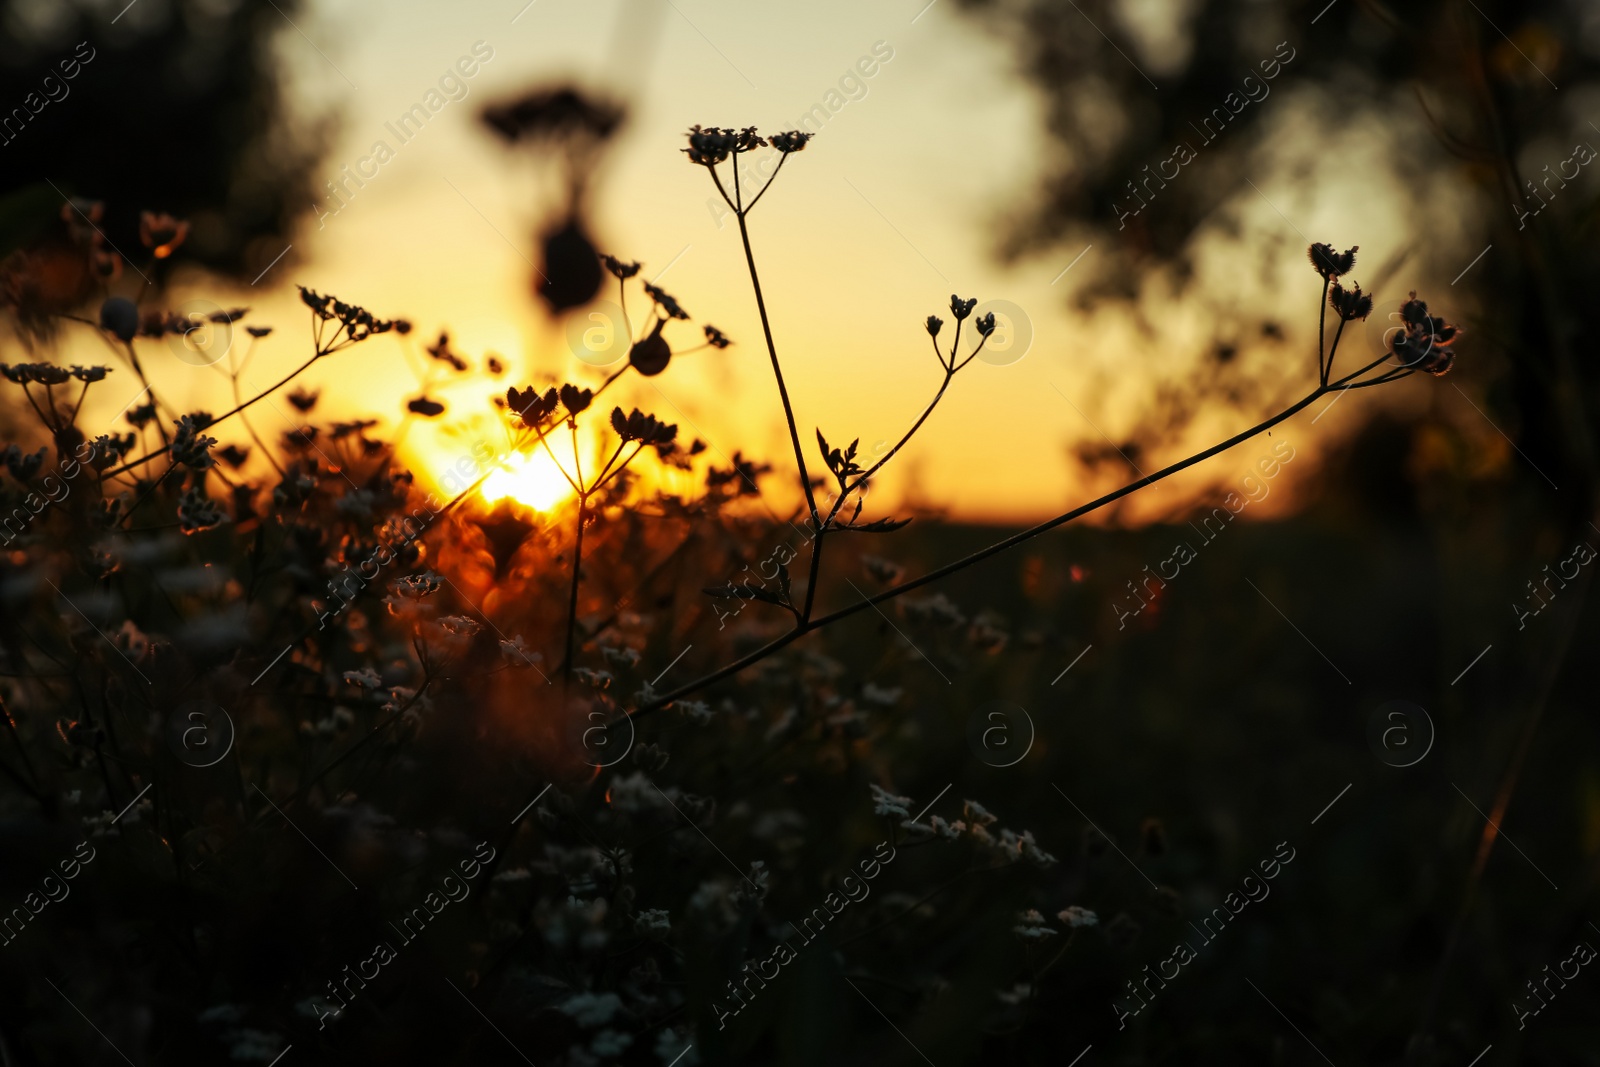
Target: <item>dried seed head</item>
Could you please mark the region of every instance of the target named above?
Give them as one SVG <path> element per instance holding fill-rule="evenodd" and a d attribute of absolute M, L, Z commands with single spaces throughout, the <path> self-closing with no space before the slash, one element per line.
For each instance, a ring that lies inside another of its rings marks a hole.
<path fill-rule="evenodd" d="M 1373 302 L 1370 294 L 1364 294 L 1359 284 L 1355 284 L 1353 290 L 1347 290 L 1337 281 L 1333 281 L 1329 289 L 1329 305 L 1345 321 L 1367 318 L 1371 311 Z"/>
<path fill-rule="evenodd" d="M 1426 302 L 1418 299 L 1414 290 L 1408 300 L 1401 304 L 1400 313 L 1404 326 L 1389 338 L 1389 348 L 1404 367 L 1425 371 L 1436 376 L 1442 376 L 1453 367 L 1455 356 L 1449 347 L 1461 334 L 1459 328 L 1444 321 L 1442 317 L 1429 315 Z"/>
<path fill-rule="evenodd" d="M 1326 279 L 1348 274 L 1353 268 L 1359 246 L 1354 246 L 1341 253 L 1337 252 L 1329 245 L 1322 243 L 1313 243 L 1308 250 L 1308 257 L 1317 273 Z"/>

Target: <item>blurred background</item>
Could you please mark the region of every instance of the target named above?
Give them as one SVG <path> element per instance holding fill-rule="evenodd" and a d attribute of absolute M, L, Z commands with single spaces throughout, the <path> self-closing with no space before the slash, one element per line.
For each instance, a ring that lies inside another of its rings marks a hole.
<path fill-rule="evenodd" d="M 416 325 L 312 369 L 324 416 L 382 421 L 425 393 L 446 411 L 406 427 L 404 452 L 422 479 L 437 478 L 507 382 L 479 371 L 493 354 L 512 381 L 603 380 L 572 348 L 601 304 L 549 314 L 530 287 L 541 235 L 575 211 L 600 249 L 630 261 L 737 344 L 686 358 L 666 380 L 619 383 L 619 403 L 671 409 L 716 451 L 785 463 L 786 445 L 735 224 L 681 147 L 691 124 L 815 129 L 750 221 L 801 434 L 893 441 L 938 387 L 921 324 L 954 294 L 1007 302 L 1004 359 L 973 364 L 876 494 L 883 510 L 932 517 L 895 557 L 914 572 L 1130 480 L 1259 421 L 1314 388 L 1319 281 L 1304 257 L 1311 241 L 1360 249 L 1353 274 L 1378 305 L 1342 339 L 1342 369 L 1376 359 L 1409 291 L 1466 332 L 1453 373 L 1323 400 L 1277 430 L 1122 505 L 948 586 L 954 602 L 997 610 L 1013 638 L 995 658 L 947 659 L 945 686 L 908 652 L 886 678 L 873 655 L 834 648 L 854 677 L 910 687 L 909 712 L 871 756 L 841 748 L 924 802 L 950 781 L 1034 831 L 1063 862 L 1049 893 L 1100 913 L 1094 944 L 1042 986 L 1038 967 L 1000 959 L 1023 890 L 953 900 L 914 936 L 876 946 L 961 987 L 958 1009 L 928 979 L 873 994 L 930 1062 L 1055 1062 L 1180 1063 L 1600 1063 L 1588 973 L 1522 1027 L 1527 981 L 1599 936 L 1600 808 L 1590 574 L 1559 569 L 1580 543 L 1597 546 L 1595 416 L 1600 373 L 1591 318 L 1600 177 L 1600 7 L 1569 1 L 1386 4 L 1372 0 L 893 0 L 752 6 L 719 0 L 385 0 L 7 0 L 0 4 L 0 250 L 9 320 L 8 360 L 48 350 L 59 363 L 101 359 L 101 343 L 38 312 L 94 306 L 95 279 L 41 270 L 64 242 L 63 197 L 103 201 L 105 240 L 134 253 L 143 209 L 190 221 L 183 254 L 121 273 L 109 290 L 153 306 L 245 306 L 277 332 L 259 342 L 244 383 L 253 394 L 304 359 L 301 283 Z M 710 1062 L 921 1061 L 828 970 L 792 984 L 767 1031 L 706 1054 Z M 1251 928 L 1122 1032 L 1108 1002 L 1285 838 L 1303 851 Z M 620 128 L 589 155 L 508 147 L 480 119 L 484 106 L 569 84 L 622 109 Z M 1231 491 L 1281 442 L 1295 454 L 1228 535 L 1153 596 L 1140 582 Z M 996 697 L 1030 709 L 1038 736 L 1026 762 L 1002 770 L 975 760 L 964 731 L 971 713 Z M 175 357 L 148 370 L 179 407 L 228 408 L 228 379 Z M 813 827 L 830 827 L 825 771 L 794 765 L 780 788 Z M 444 330 L 474 372 L 435 383 L 423 350 Z M 820 848 L 824 866 L 872 846 L 877 831 L 854 825 Z M 1431 746 L 1408 766 L 1383 731 L 1398 720 Z M 125 374 L 95 395 L 108 423 L 138 391 Z M 799 496 L 774 477 L 764 502 L 783 513 Z M 877 645 L 895 636 L 868 616 L 854 633 Z M 402 138 L 394 125 L 421 103 L 429 118 Z M 1427 721 L 1384 717 L 1401 700 L 1426 710 Z M 811 1033 L 804 1018 L 840 1018 L 838 1034 Z"/>

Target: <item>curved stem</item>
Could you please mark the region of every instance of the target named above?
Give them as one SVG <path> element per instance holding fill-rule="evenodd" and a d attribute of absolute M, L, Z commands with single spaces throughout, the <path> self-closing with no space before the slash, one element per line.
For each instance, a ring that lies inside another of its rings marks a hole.
<path fill-rule="evenodd" d="M 577 610 L 580 581 L 584 525 L 587 509 L 587 497 L 580 496 L 577 517 L 577 526 L 573 551 L 573 561 L 563 671 L 564 684 L 569 681 L 573 667 L 576 627 L 577 623 Z"/>
<path fill-rule="evenodd" d="M 737 215 L 741 238 L 762 324 L 765 340 L 781 399 L 797 464 L 802 490 L 814 523 L 821 524 L 811 483 L 805 462 L 793 410 L 781 369 L 773 338 L 769 319 L 749 237 L 745 214 L 741 211 Z M 734 163 L 734 177 L 736 196 L 738 189 L 738 168 L 736 157 Z"/>
<path fill-rule="evenodd" d="M 240 417 L 242 422 L 245 426 L 248 434 L 281 478 L 286 477 L 285 471 L 259 436 L 248 419 L 241 413 Z M 238 379 L 239 371 L 235 370 L 230 375 L 233 396 L 236 404 L 240 406 L 242 412 L 242 404 Z M 231 369 L 233 362 L 232 354 L 230 350 L 229 359 Z"/>
<path fill-rule="evenodd" d="M 799 621 L 795 628 L 733 662 L 667 693 L 632 713 L 637 718 L 659 710 L 676 700 L 732 675 L 770 656 L 806 634 L 971 566 L 1173 475 L 1229 449 L 1287 420 L 1331 390 L 1320 384 L 1303 398 L 1272 417 L 1219 443 L 1069 511 L 1011 536 L 915 579 L 899 584 L 850 606 L 813 620 Z"/>
<path fill-rule="evenodd" d="M 1331 374 L 1340 340 L 1347 320 L 1341 315 L 1332 345 L 1327 357 L 1326 364 L 1320 379 L 1323 386 L 1328 385 L 1328 379 Z"/>
<path fill-rule="evenodd" d="M 864 484 L 900 450 L 920 428 L 942 398 L 954 376 L 955 370 L 947 370 L 947 374 L 937 392 L 922 414 L 894 447 L 869 469 L 843 490 L 828 516 L 829 523 L 835 517 L 849 495 Z"/>
<path fill-rule="evenodd" d="M 1323 385 L 1327 384 L 1331 363 L 1326 362 L 1325 349 L 1325 316 L 1328 305 L 1327 296 L 1331 282 L 1331 278 L 1325 275 L 1323 291 L 1319 303 L 1319 349 L 1318 353 L 1319 367 L 1319 380 Z"/>
<path fill-rule="evenodd" d="M 782 153 L 778 166 L 774 169 L 773 173 L 757 194 L 743 210 L 746 214 L 753 209 L 775 180 L 782 168 L 788 157 L 788 153 Z"/>
<path fill-rule="evenodd" d="M 209 426 L 215 426 L 227 419 L 245 410 L 257 402 L 286 385 L 306 370 L 326 353 L 319 350 L 316 354 L 278 382 L 272 386 L 231 410 L 212 420 Z M 116 475 L 143 465 L 168 452 L 171 446 L 169 441 L 159 449 L 153 451 L 140 458 L 106 472 L 106 476 Z"/>

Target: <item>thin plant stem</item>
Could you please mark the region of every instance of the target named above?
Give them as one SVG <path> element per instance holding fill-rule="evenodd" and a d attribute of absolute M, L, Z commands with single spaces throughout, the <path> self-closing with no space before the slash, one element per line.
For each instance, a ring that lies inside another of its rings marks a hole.
<path fill-rule="evenodd" d="M 562 669 L 564 685 L 570 682 L 574 658 L 578 600 L 580 582 L 584 527 L 587 510 L 587 498 L 580 494 L 574 545 L 565 648 L 565 656 Z"/>
<path fill-rule="evenodd" d="M 1217 444 L 1071 510 L 1004 539 L 915 579 L 904 582 L 819 618 L 799 620 L 793 629 L 727 665 L 677 688 L 631 713 L 637 718 L 660 710 L 667 705 L 767 658 L 804 635 L 967 568 L 1202 462 L 1268 430 L 1292 417 L 1330 391 L 1330 387 L 1320 384 L 1310 393 L 1274 416 Z"/>
<path fill-rule="evenodd" d="M 207 428 L 217 425 L 236 414 L 240 413 L 267 396 L 288 384 L 311 366 L 326 353 L 320 350 L 308 360 L 275 384 L 250 399 L 212 420 Z M 113 476 L 143 465 L 170 451 L 171 443 L 166 441 L 161 448 L 151 451 L 144 456 L 106 472 L 106 476 Z M 156 421 L 165 441 L 165 432 Z"/>
<path fill-rule="evenodd" d="M 1323 385 L 1327 384 L 1331 363 L 1327 361 L 1325 354 L 1325 319 L 1327 307 L 1327 296 L 1331 282 L 1331 278 L 1324 274 L 1324 284 L 1319 305 L 1319 347 L 1318 351 L 1319 371 L 1319 380 Z"/>
<path fill-rule="evenodd" d="M 802 490 L 814 522 L 820 520 L 798 433 L 796 421 L 776 350 L 766 306 L 749 236 L 745 213 L 741 210 L 736 213 L 742 242 L 772 367 L 774 372 L 797 464 Z M 739 187 L 738 160 L 735 155 L 733 171 L 736 197 Z"/>
<path fill-rule="evenodd" d="M 286 476 L 286 472 L 278 462 L 272 452 L 261 439 L 246 416 L 242 412 L 243 406 L 239 386 L 239 376 L 243 368 L 236 368 L 231 350 L 229 356 L 231 388 L 237 409 L 248 434 L 281 478 Z"/>

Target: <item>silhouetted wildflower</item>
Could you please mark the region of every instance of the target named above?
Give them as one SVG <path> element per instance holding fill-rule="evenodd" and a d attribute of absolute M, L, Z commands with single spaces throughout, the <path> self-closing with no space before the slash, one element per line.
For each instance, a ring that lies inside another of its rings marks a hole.
<path fill-rule="evenodd" d="M 1359 246 L 1354 246 L 1339 254 L 1329 245 L 1321 243 L 1313 243 L 1308 250 L 1308 257 L 1317 273 L 1327 279 L 1348 274 L 1353 268 Z"/>
<path fill-rule="evenodd" d="M 585 388 L 581 389 L 571 384 L 565 384 L 560 387 L 559 396 L 563 407 L 567 410 L 569 418 L 577 415 L 588 408 L 592 402 L 593 390 Z"/>
<path fill-rule="evenodd" d="M 724 349 L 732 343 L 719 329 L 707 323 L 703 328 L 707 343 L 713 347 L 720 349 Z"/>
<path fill-rule="evenodd" d="M 952 294 L 951 299 L 951 310 L 955 318 L 959 322 L 967 318 L 975 307 L 977 302 L 975 298 L 963 299 L 956 295 Z"/>
<path fill-rule="evenodd" d="M 487 106 L 482 113 L 482 121 L 509 143 L 582 135 L 599 140 L 608 139 L 620 125 L 626 113 L 621 106 L 595 98 L 572 86 L 534 91 L 514 101 Z"/>
<path fill-rule="evenodd" d="M 141 213 L 139 230 L 141 243 L 152 252 L 157 259 L 166 258 L 184 242 L 189 230 L 189 222 L 178 220 L 167 214 L 157 214 L 147 211 Z"/>
<path fill-rule="evenodd" d="M 247 460 L 249 449 L 234 444 L 230 444 L 216 451 L 216 455 L 234 469 L 242 467 Z"/>
<path fill-rule="evenodd" d="M 20 384 L 35 383 L 49 385 L 63 384 L 74 376 L 67 369 L 44 363 L 15 364 L 0 364 L 0 373 L 10 381 Z"/>
<path fill-rule="evenodd" d="M 770 142 L 772 147 L 785 154 L 802 151 L 812 137 L 812 133 L 801 131 L 788 131 L 773 134 Z"/>
<path fill-rule="evenodd" d="M 555 314 L 582 305 L 594 298 L 603 280 L 602 268 L 598 253 L 579 218 L 573 215 L 543 237 L 543 268 L 535 283 L 537 291 Z"/>
<path fill-rule="evenodd" d="M 559 396 L 556 388 L 551 387 L 542 395 L 534 388 L 520 389 L 512 387 L 507 390 L 506 400 L 510 408 L 517 414 L 524 425 L 530 428 L 537 428 L 554 412 Z"/>
<path fill-rule="evenodd" d="M 200 433 L 211 421 L 209 415 L 196 413 L 183 416 L 177 420 L 175 433 L 171 445 L 171 455 L 174 462 L 198 470 L 209 470 L 215 463 L 208 450 L 218 443 L 215 438 Z"/>
<path fill-rule="evenodd" d="M 668 367 L 672 354 L 671 348 L 662 335 L 663 328 L 668 320 L 658 319 L 650 334 L 632 346 L 630 353 L 630 362 L 639 373 L 645 376 L 653 376 L 661 373 Z"/>
<path fill-rule="evenodd" d="M 407 409 L 412 412 L 430 418 L 442 415 L 446 409 L 444 404 L 426 397 L 417 397 L 407 402 Z"/>
<path fill-rule="evenodd" d="M 138 331 L 139 325 L 139 313 L 137 307 L 132 301 L 122 297 L 110 297 L 102 303 L 99 316 L 101 326 L 119 339 L 125 342 L 131 341 Z"/>
<path fill-rule="evenodd" d="M 23 453 L 15 443 L 7 446 L 3 454 L 5 466 L 15 480 L 24 484 L 36 476 L 42 468 L 47 452 L 46 448 L 40 448 L 36 453 Z"/>
<path fill-rule="evenodd" d="M 1363 294 L 1359 284 L 1355 284 L 1353 290 L 1346 290 L 1339 282 L 1333 281 L 1329 290 L 1329 304 L 1343 320 L 1348 321 L 1367 318 L 1372 308 L 1373 302 L 1370 294 Z"/>
<path fill-rule="evenodd" d="M 644 288 L 646 292 L 652 299 L 669 318 L 687 320 L 690 316 L 673 297 L 660 288 L 650 283 L 645 283 Z"/>
<path fill-rule="evenodd" d="M 724 161 L 735 149 L 735 138 L 734 131 L 715 127 L 703 127 L 696 125 L 691 128 L 688 134 L 690 147 L 684 150 L 694 164 L 708 166 L 714 166 Z"/>
<path fill-rule="evenodd" d="M 629 414 L 624 416 L 621 407 L 613 409 L 610 420 L 613 429 L 625 441 L 638 441 L 644 445 L 664 444 L 673 440 L 677 432 L 676 425 L 662 423 L 653 416 L 645 414 L 636 408 Z"/>
<path fill-rule="evenodd" d="M 928 315 L 925 325 L 928 333 L 933 337 L 937 337 L 942 328 L 943 320 L 934 315 Z"/>
<path fill-rule="evenodd" d="M 451 349 L 448 332 L 441 331 L 438 340 L 434 345 L 425 347 L 427 354 L 434 359 L 447 363 L 457 372 L 466 372 L 469 368 L 467 362 Z"/>
<path fill-rule="evenodd" d="M 177 507 L 177 512 L 180 528 L 185 534 L 194 534 L 218 525 L 225 521 L 225 516 L 220 507 L 206 495 L 202 488 L 195 487 L 185 491 L 180 498 Z"/>
<path fill-rule="evenodd" d="M 316 405 L 320 397 L 320 390 L 307 392 L 303 387 L 298 386 L 284 398 L 297 410 L 303 413 L 310 412 Z"/>
<path fill-rule="evenodd" d="M 615 257 L 608 254 L 601 257 L 607 269 L 616 277 L 624 280 L 636 276 L 642 265 L 638 262 L 624 263 Z"/>
<path fill-rule="evenodd" d="M 313 312 L 317 318 L 325 322 L 338 320 L 349 332 L 350 340 L 359 341 L 369 336 L 394 330 L 403 333 L 409 332 L 410 324 L 402 320 L 386 320 L 377 318 L 364 308 L 343 302 L 332 296 L 320 294 L 303 286 L 299 286 L 302 300 Z"/>
<path fill-rule="evenodd" d="M 1440 317 L 1429 315 L 1426 303 L 1416 297 L 1416 292 L 1412 291 L 1408 300 L 1402 303 L 1400 310 L 1403 327 L 1392 334 L 1389 340 L 1390 349 L 1404 367 L 1425 371 L 1436 376 L 1446 374 L 1454 364 L 1454 353 L 1448 348 L 1460 335 L 1460 330 Z"/>

